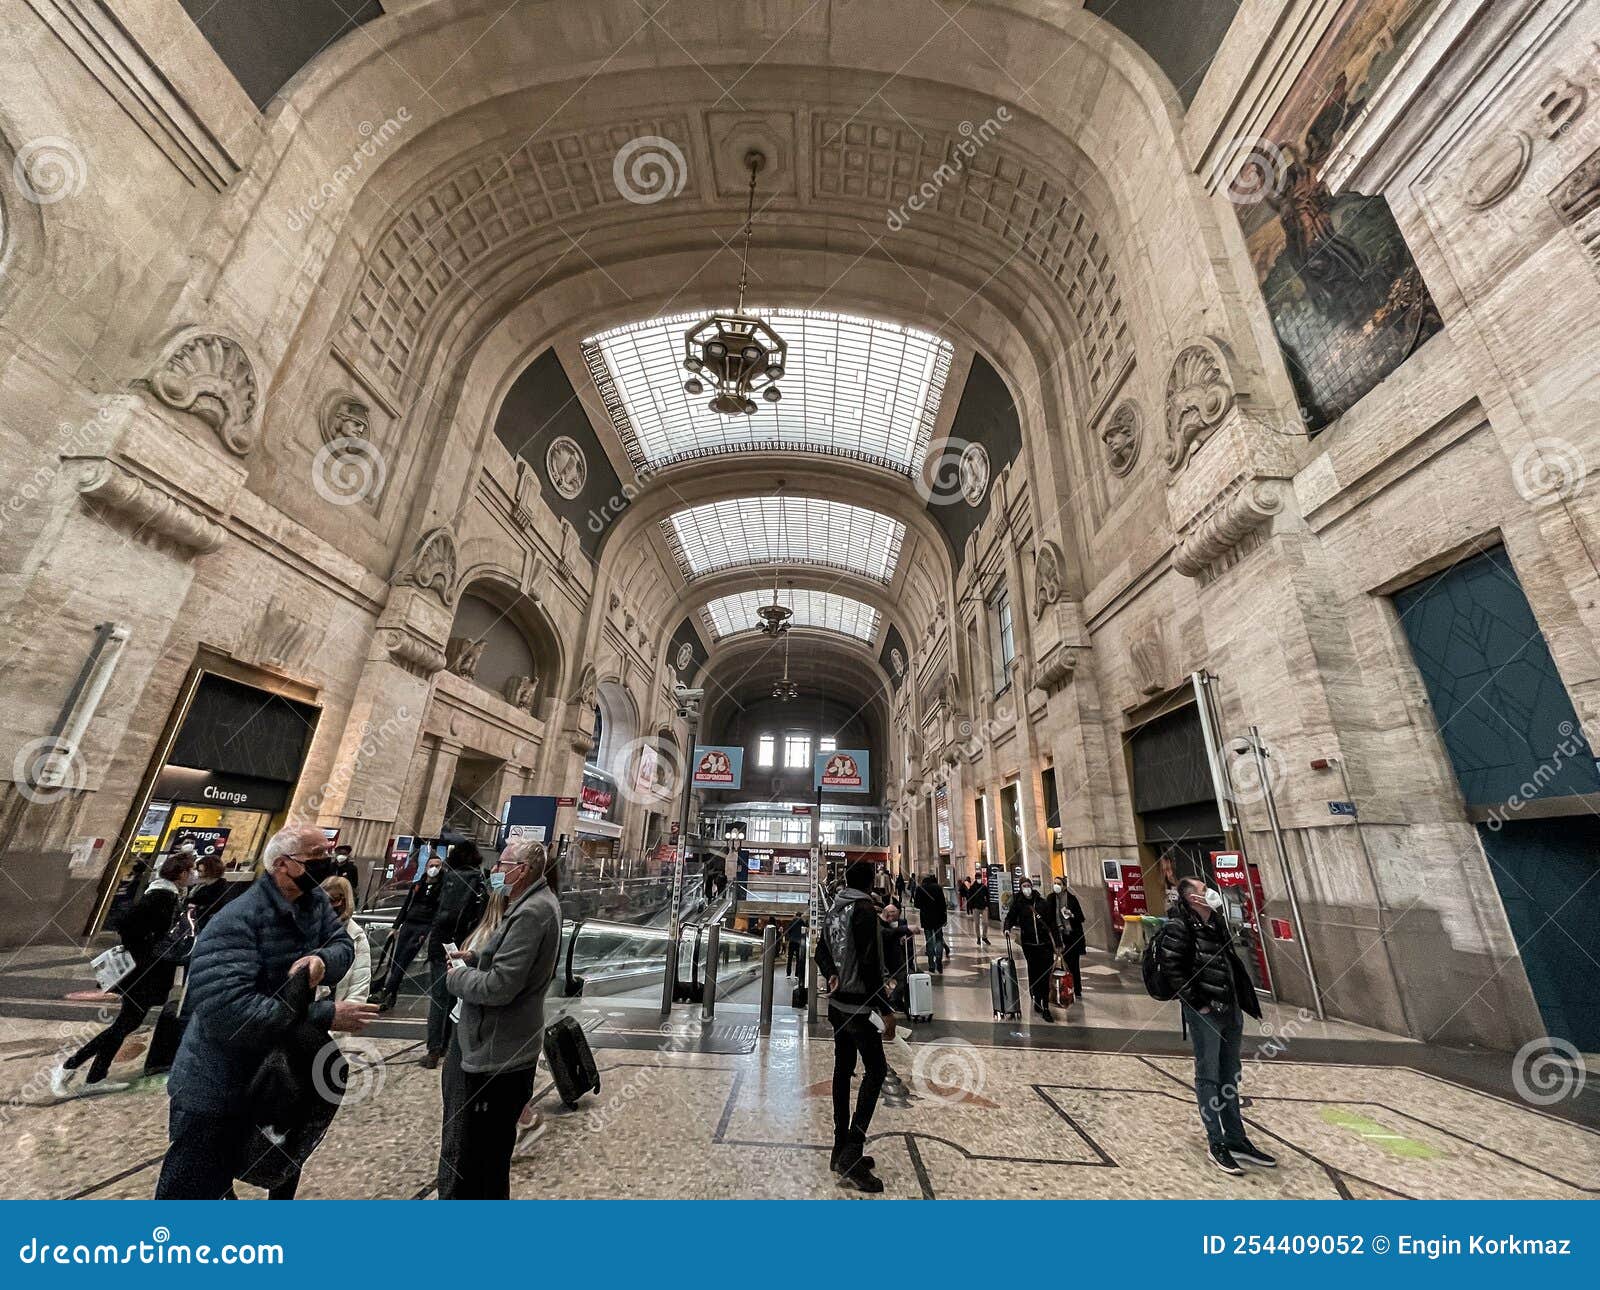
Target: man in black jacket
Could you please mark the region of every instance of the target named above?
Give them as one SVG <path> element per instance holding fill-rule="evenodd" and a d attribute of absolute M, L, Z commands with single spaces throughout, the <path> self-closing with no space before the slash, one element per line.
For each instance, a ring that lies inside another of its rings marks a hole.
<path fill-rule="evenodd" d="M 941 975 L 947 955 L 944 932 L 948 917 L 948 904 L 935 875 L 926 875 L 913 892 L 913 905 L 917 909 L 925 941 L 925 952 L 931 973 Z"/>
<path fill-rule="evenodd" d="M 989 888 L 983 872 L 975 872 L 968 886 L 963 907 L 968 916 L 969 929 L 977 946 L 986 946 L 990 943 L 988 933 Z"/>
<path fill-rule="evenodd" d="M 886 997 L 886 976 L 879 915 L 870 894 L 874 866 L 868 861 L 855 861 L 846 867 L 844 886 L 839 889 L 824 917 L 815 955 L 820 975 L 829 987 L 828 1017 L 834 1033 L 835 1053 L 832 1087 L 834 1138 L 831 1168 L 840 1175 L 839 1185 L 874 1194 L 884 1191 L 883 1183 L 872 1171 L 874 1159 L 864 1154 L 867 1133 L 888 1068 L 882 1042 L 894 1037 L 894 1018 Z M 851 1091 L 858 1055 L 864 1072 L 852 1115 Z"/>
<path fill-rule="evenodd" d="M 1185 877 L 1178 882 L 1178 902 L 1158 936 L 1154 952 L 1165 985 L 1180 999 L 1195 1057 L 1195 1090 L 1211 1161 L 1226 1174 L 1242 1175 L 1238 1160 L 1269 1168 L 1277 1159 L 1253 1145 L 1246 1134 L 1239 1108 L 1243 1014 L 1261 1018 L 1260 1005 L 1245 968 L 1234 949 L 1222 909 L 1222 896 L 1198 877 Z"/>
<path fill-rule="evenodd" d="M 486 901 L 487 881 L 482 868 L 482 856 L 476 844 L 468 840 L 453 845 L 448 854 L 441 880 L 439 900 L 427 943 L 430 1000 L 427 1027 L 427 1053 L 419 1064 L 426 1069 L 436 1069 L 445 1056 L 449 1040 L 449 1015 L 454 1005 L 445 984 L 449 964 L 447 946 L 460 947 L 477 925 Z"/>
<path fill-rule="evenodd" d="M 1083 987 L 1081 973 L 1081 959 L 1086 950 L 1083 910 L 1076 896 L 1061 878 L 1056 878 L 1053 883 L 1052 891 L 1045 901 L 1047 919 L 1055 931 L 1059 950 L 1073 981 L 1074 1001 L 1082 1003 Z"/>
<path fill-rule="evenodd" d="M 354 944 L 319 885 L 327 870 L 327 841 L 320 828 L 290 825 L 269 838 L 263 857 L 264 874 L 214 916 L 197 941 L 190 961 L 185 1008 L 190 1017 L 168 1082 L 170 1143 L 157 1184 L 156 1199 L 222 1199 L 253 1162 L 247 1158 L 255 1124 L 249 1099 L 251 1082 L 268 1053 L 305 1020 L 327 1031 L 359 1033 L 375 1013 L 373 1005 L 354 1001 L 315 1000 L 302 1014 L 285 1001 L 290 976 L 306 973 L 305 989 L 336 984 L 353 963 Z M 278 1199 L 292 1196 L 297 1178 L 271 1194 Z"/>
<path fill-rule="evenodd" d="M 1046 910 L 1045 902 L 1039 898 L 1030 878 L 1024 876 L 1019 886 L 1018 894 L 1009 904 L 1003 927 L 1006 931 L 1017 930 L 1028 971 L 1030 992 L 1036 1014 L 1044 1021 L 1051 1022 L 1054 1018 L 1049 1006 L 1049 989 L 1056 941 L 1054 928 Z"/>

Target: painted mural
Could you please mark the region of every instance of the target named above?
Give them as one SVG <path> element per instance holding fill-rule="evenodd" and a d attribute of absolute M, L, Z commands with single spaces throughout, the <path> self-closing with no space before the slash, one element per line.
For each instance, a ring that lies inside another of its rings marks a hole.
<path fill-rule="evenodd" d="M 1264 142 L 1249 149 L 1228 191 L 1238 210 L 1251 257 L 1297 392 L 1308 432 L 1321 430 L 1356 403 L 1442 327 L 1439 314 L 1385 199 L 1352 191 L 1331 193 L 1323 177 L 1329 161 L 1414 37 L 1438 6 L 1438 0 L 1347 0 L 1273 119 Z"/>

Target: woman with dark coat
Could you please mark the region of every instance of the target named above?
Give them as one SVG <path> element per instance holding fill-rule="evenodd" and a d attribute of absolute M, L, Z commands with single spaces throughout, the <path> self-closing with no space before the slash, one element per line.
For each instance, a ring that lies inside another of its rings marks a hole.
<path fill-rule="evenodd" d="M 182 850 L 166 857 L 158 871 L 158 875 L 122 918 L 118 929 L 122 944 L 133 958 L 133 968 L 112 988 L 122 999 L 118 1017 L 51 1073 L 51 1090 L 58 1098 L 124 1090 L 130 1085 L 105 1079 L 123 1041 L 139 1027 L 150 1010 L 164 1006 L 191 935 L 182 895 L 193 879 L 194 853 Z M 74 1088 L 74 1075 L 85 1062 L 92 1062 L 82 1085 Z"/>
<path fill-rule="evenodd" d="M 474 842 L 467 840 L 451 845 L 442 876 L 437 909 L 427 939 L 430 1000 L 427 1025 L 427 1052 L 419 1064 L 425 1069 L 437 1069 L 445 1056 L 450 1036 L 450 1017 L 453 1001 L 445 986 L 449 964 L 447 947 L 462 945 L 479 922 L 487 897 L 488 885 L 482 866 L 482 855 Z"/>
<path fill-rule="evenodd" d="M 1003 925 L 1005 931 L 1017 930 L 1027 965 L 1030 991 L 1036 1014 L 1045 1021 L 1054 1021 L 1049 1005 L 1049 982 L 1054 960 L 1055 934 L 1053 925 L 1047 917 L 1045 902 L 1038 897 L 1030 879 L 1023 877 L 1017 896 L 1010 902 Z"/>
<path fill-rule="evenodd" d="M 224 876 L 224 867 L 221 855 L 212 853 L 199 860 L 197 880 L 189 889 L 186 898 L 194 924 L 196 937 L 213 917 L 232 899 L 248 887 L 249 883 L 228 881 Z"/>
<path fill-rule="evenodd" d="M 1081 971 L 1081 959 L 1086 950 L 1083 910 L 1076 896 L 1060 878 L 1054 881 L 1052 893 L 1045 901 L 1046 917 L 1056 932 L 1061 954 L 1073 981 L 1074 1001 L 1081 1002 L 1083 998 Z"/>
<path fill-rule="evenodd" d="M 443 886 L 443 858 L 433 855 L 427 862 L 423 873 L 410 887 L 390 931 L 392 944 L 385 976 L 373 1000 L 384 1011 L 392 1010 L 407 969 L 428 938 L 437 913 Z"/>

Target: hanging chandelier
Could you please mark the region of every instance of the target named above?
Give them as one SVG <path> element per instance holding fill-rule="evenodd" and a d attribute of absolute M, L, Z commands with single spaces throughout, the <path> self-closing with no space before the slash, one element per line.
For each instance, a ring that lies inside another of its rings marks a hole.
<path fill-rule="evenodd" d="M 761 621 L 759 631 L 772 638 L 787 637 L 793 610 L 779 601 L 777 580 L 775 575 L 773 598 L 772 603 L 759 606 L 756 610 L 756 615 Z"/>
<path fill-rule="evenodd" d="M 708 409 L 725 416 L 752 415 L 757 411 L 756 392 L 764 401 L 775 404 L 782 398 L 777 383 L 784 375 L 787 344 L 764 320 L 744 313 L 757 176 L 766 162 L 763 154 L 752 149 L 744 158 L 751 172 L 736 309 L 730 313 L 717 313 L 699 322 L 685 334 L 684 367 L 690 374 L 683 387 L 687 394 L 698 395 L 713 390 Z"/>
<path fill-rule="evenodd" d="M 799 689 L 796 683 L 791 680 L 789 674 L 789 638 L 786 631 L 784 637 L 784 671 L 782 679 L 775 683 L 772 692 L 774 698 L 783 702 L 793 701 L 799 697 Z"/>

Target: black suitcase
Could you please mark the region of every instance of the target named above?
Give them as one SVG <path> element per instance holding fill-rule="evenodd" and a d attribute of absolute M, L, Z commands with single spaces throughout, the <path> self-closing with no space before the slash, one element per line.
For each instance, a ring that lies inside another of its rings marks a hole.
<path fill-rule="evenodd" d="M 183 1036 L 186 1020 L 183 1010 L 186 993 L 186 983 L 166 1001 L 157 1017 L 147 1050 L 143 1073 L 149 1077 L 169 1072 L 174 1062 Z"/>
<path fill-rule="evenodd" d="M 566 1106 L 575 1107 L 586 1092 L 600 1092 L 600 1080 L 591 1049 L 581 1025 L 570 1016 L 563 1016 L 546 1027 L 543 1043 L 545 1056 L 559 1096 Z"/>
<path fill-rule="evenodd" d="M 791 996 L 791 1007 L 798 1009 L 807 1007 L 807 987 L 803 984 L 795 987 Z"/>

